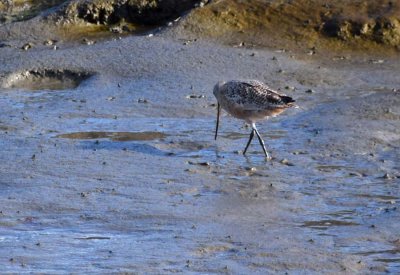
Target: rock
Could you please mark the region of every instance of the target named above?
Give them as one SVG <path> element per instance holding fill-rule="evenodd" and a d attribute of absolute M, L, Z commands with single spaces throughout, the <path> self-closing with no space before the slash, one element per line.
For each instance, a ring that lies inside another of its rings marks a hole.
<path fill-rule="evenodd" d="M 350 171 L 349 176 L 358 177 L 363 177 L 363 174 L 362 174 L 358 172 L 351 172 Z"/>
<path fill-rule="evenodd" d="M 310 94 L 315 93 L 315 91 L 311 89 L 307 89 L 305 92 L 305 93 L 309 93 Z"/>
<path fill-rule="evenodd" d="M 27 43 L 25 44 L 20 48 L 26 51 L 32 48 L 33 46 L 33 44 L 31 43 Z"/>
<path fill-rule="evenodd" d="M 191 95 L 187 95 L 186 98 L 189 99 L 196 99 L 205 98 L 205 95 L 197 95 L 193 94 Z"/>
<path fill-rule="evenodd" d="M 84 38 L 82 41 L 82 43 L 87 45 L 91 45 L 95 44 L 95 41 L 93 40 L 89 40 L 91 39 Z"/>
<path fill-rule="evenodd" d="M 295 89 L 295 87 L 291 86 L 285 86 L 285 89 L 288 90 L 294 91 Z"/>
<path fill-rule="evenodd" d="M 381 59 L 377 59 L 377 60 L 372 59 L 371 58 L 370 63 L 375 64 L 383 64 L 385 61 Z"/>
<path fill-rule="evenodd" d="M 113 26 L 115 27 L 111 27 L 109 30 L 110 32 L 115 33 L 121 33 L 119 34 L 123 33 L 123 31 L 122 27 L 118 26 Z"/>
<path fill-rule="evenodd" d="M 198 162 L 188 161 L 188 164 L 192 165 L 196 165 L 208 167 L 211 165 L 209 162 Z"/>
<path fill-rule="evenodd" d="M 57 43 L 57 40 L 52 40 L 50 39 L 45 41 L 44 40 L 43 45 L 50 46 L 55 45 L 53 44 Z"/>
<path fill-rule="evenodd" d="M 294 166 L 294 164 L 290 162 L 288 161 L 290 160 L 284 159 L 283 159 L 279 162 L 282 164 L 289 166 Z"/>
<path fill-rule="evenodd" d="M 393 178 L 390 174 L 386 173 L 382 176 L 383 179 L 392 180 Z"/>
<path fill-rule="evenodd" d="M 148 100 L 146 99 L 140 98 L 136 101 L 139 103 L 148 103 Z"/>

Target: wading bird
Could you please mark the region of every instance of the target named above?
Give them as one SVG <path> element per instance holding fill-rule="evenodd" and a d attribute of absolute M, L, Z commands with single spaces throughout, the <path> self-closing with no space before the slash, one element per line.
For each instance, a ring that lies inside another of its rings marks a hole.
<path fill-rule="evenodd" d="M 257 135 L 259 142 L 263 149 L 265 155 L 267 159 L 271 159 L 265 147 L 264 142 L 257 129 L 255 123 L 260 120 L 278 115 L 286 109 L 290 107 L 295 107 L 294 100 L 290 97 L 279 93 L 271 89 L 265 83 L 255 80 L 242 81 L 236 80 L 232 80 L 227 82 L 219 82 L 214 87 L 213 93 L 217 100 L 217 117 L 215 135 L 215 141 L 217 138 L 221 108 L 222 108 L 235 117 L 246 121 L 252 128 L 249 139 L 243 153 L 244 156 L 255 134 Z"/>

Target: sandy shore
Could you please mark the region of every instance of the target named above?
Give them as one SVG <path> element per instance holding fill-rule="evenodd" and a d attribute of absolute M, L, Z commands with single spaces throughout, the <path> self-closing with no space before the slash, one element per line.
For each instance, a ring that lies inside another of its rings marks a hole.
<path fill-rule="evenodd" d="M 199 37 L 195 40 L 171 29 L 151 35 L 123 36 L 116 35 L 90 43 L 58 41 L 56 46 L 38 44 L 49 37 L 32 36 L 30 40 L 16 36 L 3 36 L 6 46 L 0 47 L 0 109 L 0 187 L 0 241 L 1 245 L 0 270 L 4 272 L 66 272 L 211 273 L 259 274 L 274 273 L 303 274 L 335 274 L 398 273 L 400 269 L 399 201 L 400 197 L 399 149 L 400 145 L 400 64 L 398 56 L 347 53 L 328 57 L 318 52 L 312 55 L 289 50 L 284 51 L 272 48 L 232 47 Z M 221 139 L 213 140 L 216 111 L 212 88 L 218 80 L 254 77 L 295 98 L 301 108 L 289 110 L 279 117 L 260 123 L 258 127 L 273 158 L 272 162 L 265 161 L 261 149 L 254 142 L 246 158 L 241 155 L 250 130 L 242 122 L 228 116 L 221 117 Z M 20 46 L 32 40 L 36 45 L 23 51 Z M 12 26 L 1 26 L 0 33 L 4 33 Z M 27 26 L 25 21 L 14 26 Z"/>

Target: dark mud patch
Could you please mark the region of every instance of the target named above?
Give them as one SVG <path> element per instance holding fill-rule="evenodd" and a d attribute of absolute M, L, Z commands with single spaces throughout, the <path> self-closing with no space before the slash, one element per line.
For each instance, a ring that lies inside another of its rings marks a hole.
<path fill-rule="evenodd" d="M 75 0 L 68 4 L 62 13 L 65 18 L 73 21 L 78 20 L 82 20 L 89 23 L 106 25 L 118 23 L 122 21 L 147 25 L 155 25 L 166 22 L 169 19 L 174 19 L 182 13 L 192 8 L 201 1 L 197 0 L 168 0 L 162 1 L 158 0 L 144 1 L 130 1 L 108 0 L 102 0 L 90 1 Z"/>
<path fill-rule="evenodd" d="M 139 34 L 164 25 L 168 22 L 176 19 L 189 10 L 198 5 L 203 1 L 195 0 L 184 0 L 180 1 L 174 0 L 129 1 L 111 0 L 73 0 L 59 10 L 57 14 L 51 16 L 58 24 L 62 26 L 61 30 L 68 29 L 75 31 L 75 29 L 84 29 L 92 25 L 105 27 L 109 32 L 118 34 L 127 33 L 134 33 Z"/>
<path fill-rule="evenodd" d="M 159 132 L 152 132 L 147 132 L 78 132 L 58 135 L 57 138 L 80 139 L 88 140 L 89 139 L 110 139 L 113 141 L 141 141 L 161 139 L 165 138 L 167 135 L 163 133 Z"/>
<path fill-rule="evenodd" d="M 76 72 L 68 70 L 32 70 L 19 73 L 15 73 L 8 76 L 1 86 L 2 88 L 9 89 L 20 89 L 33 91 L 48 90 L 58 90 L 73 89 L 77 87 L 85 80 L 92 76 L 93 74 L 85 72 Z"/>

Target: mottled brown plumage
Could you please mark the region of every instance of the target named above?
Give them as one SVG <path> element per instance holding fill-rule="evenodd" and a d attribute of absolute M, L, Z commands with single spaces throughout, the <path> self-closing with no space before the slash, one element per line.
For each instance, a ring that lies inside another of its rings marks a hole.
<path fill-rule="evenodd" d="M 245 120 L 248 123 L 252 125 L 252 131 L 248 142 L 243 154 L 245 154 L 255 132 L 257 136 L 267 158 L 270 158 L 265 148 L 264 142 L 259 134 L 255 124 L 258 121 L 272 116 L 276 116 L 283 112 L 286 109 L 295 106 L 294 101 L 291 97 L 278 93 L 270 88 L 262 82 L 255 80 L 240 81 L 238 80 L 233 80 L 226 82 L 220 82 L 215 85 L 213 93 L 217 99 L 218 103 L 217 125 L 216 128 L 215 139 L 217 138 L 220 109 L 221 107 L 234 117 Z"/>

